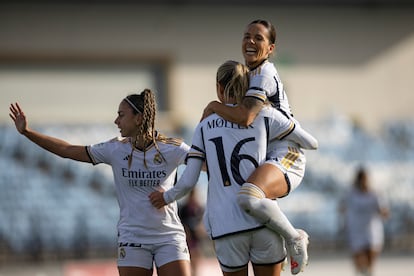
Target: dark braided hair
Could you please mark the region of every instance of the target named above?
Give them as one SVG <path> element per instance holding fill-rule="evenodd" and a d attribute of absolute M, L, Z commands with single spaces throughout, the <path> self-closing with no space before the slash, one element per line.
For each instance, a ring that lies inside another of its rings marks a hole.
<path fill-rule="evenodd" d="M 137 136 L 132 151 L 137 148 L 137 142 L 139 137 L 146 144 L 151 141 L 152 141 L 163 159 L 165 160 L 160 151 L 156 141 L 155 117 L 157 108 L 156 107 L 156 102 L 154 93 L 149 89 L 145 89 L 139 94 L 134 94 L 128 95 L 125 99 L 132 108 L 134 114 L 142 113 L 142 122 L 139 126 Z M 131 153 L 131 157 L 129 160 L 129 168 L 132 161 L 132 152 Z M 147 167 L 145 156 L 144 160 L 145 166 Z M 144 157 L 146 152 L 144 149 L 144 155 Z"/>

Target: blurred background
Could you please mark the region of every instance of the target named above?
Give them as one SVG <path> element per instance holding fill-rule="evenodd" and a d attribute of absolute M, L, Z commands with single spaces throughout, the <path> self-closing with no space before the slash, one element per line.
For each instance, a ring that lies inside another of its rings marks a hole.
<path fill-rule="evenodd" d="M 276 53 L 273 58 L 286 89 L 295 117 L 319 140 L 320 150 L 307 152 L 307 171 L 301 186 L 287 198 L 280 200 L 280 204 L 295 226 L 304 228 L 311 234 L 311 256 L 336 256 L 348 260 L 342 217 L 337 207 L 351 185 L 356 169 L 363 164 L 369 170 L 372 186 L 390 206 L 391 216 L 385 223 L 385 246 L 383 254 L 389 256 L 405 257 L 414 257 L 414 71 L 414 2 L 407 0 L 273 0 L 263 0 L 258 3 L 241 0 L 204 1 L 200 0 L 152 0 L 150 4 L 143 4 L 138 1 L 28 1 L 3 1 L 0 5 L 0 178 L 0 275 L 17 275 L 22 267 L 54 267 L 35 275 L 72 275 L 81 263 L 99 260 L 97 273 L 81 275 L 112 275 L 116 256 L 116 228 L 119 212 L 109 167 L 83 164 L 58 158 L 41 150 L 17 134 L 8 115 L 8 104 L 18 101 L 24 109 L 31 127 L 74 143 L 91 144 L 106 140 L 119 134 L 114 122 L 119 102 L 127 95 L 150 87 L 156 92 L 158 104 L 157 127 L 167 135 L 183 137 L 190 144 L 193 131 L 207 102 L 216 99 L 215 74 L 219 65 L 229 59 L 242 61 L 241 40 L 245 26 L 255 18 L 269 19 L 277 29 Z M 201 257 L 214 260 L 211 244 L 205 235 L 200 241 Z M 205 200 L 206 176 L 202 174 L 197 185 L 197 198 L 202 206 Z M 109 262 L 109 272 L 104 274 L 103 269 Z M 91 264 L 90 272 L 97 268 Z"/>

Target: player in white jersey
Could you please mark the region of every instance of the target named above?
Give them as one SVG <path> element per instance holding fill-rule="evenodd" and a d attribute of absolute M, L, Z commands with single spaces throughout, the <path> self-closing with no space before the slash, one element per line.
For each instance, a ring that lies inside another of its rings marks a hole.
<path fill-rule="evenodd" d="M 303 270 L 308 258 L 307 254 L 308 238 L 307 234 L 302 230 L 295 229 L 280 209 L 273 204 L 271 210 L 266 207 L 267 199 L 279 198 L 287 195 L 299 186 L 304 175 L 305 167 L 305 158 L 299 147 L 292 145 L 291 150 L 285 157 L 276 148 L 269 144 L 268 157 L 269 161 L 261 166 L 248 178 L 243 195 L 239 201 L 246 211 L 262 220 L 273 219 L 269 227 L 282 235 L 286 239 L 291 262 L 291 274 L 296 274 Z M 226 106 L 216 101 L 210 102 L 204 111 L 203 118 L 213 113 L 217 113 L 227 120 L 243 125 L 249 125 L 257 115 L 264 103 L 268 101 L 278 110 L 297 124 L 299 124 L 293 117 L 284 88 L 274 65 L 268 59 L 275 49 L 276 33 L 274 26 L 267 20 L 255 20 L 248 24 L 242 40 L 242 49 L 245 62 L 250 70 L 250 85 L 242 104 L 235 107 Z M 300 165 L 295 168 L 289 165 L 293 159 Z"/>
<path fill-rule="evenodd" d="M 269 21 L 263 20 L 255 20 L 248 24 L 243 36 L 242 45 L 242 50 L 245 62 L 250 71 L 249 86 L 242 105 L 227 107 L 218 101 L 212 101 L 206 107 L 203 114 L 202 119 L 215 112 L 231 121 L 245 126 L 251 124 L 265 101 L 270 102 L 272 106 L 279 110 L 289 117 L 294 117 L 289 104 L 287 95 L 274 63 L 270 62 L 269 58 L 275 50 L 276 32 L 274 27 Z"/>
<path fill-rule="evenodd" d="M 158 275 L 174 275 L 191 276 L 189 256 L 184 229 L 178 216 L 177 203 L 172 203 L 162 210 L 154 208 L 148 198 L 150 193 L 159 189 L 170 189 L 174 185 L 177 167 L 184 162 L 189 149 L 188 145 L 181 140 L 165 137 L 157 132 L 154 125 L 156 109 L 154 93 L 146 88 L 142 93 L 129 95 L 120 102 L 115 123 L 120 130 L 121 136 L 98 144 L 86 146 L 73 145 L 59 139 L 41 134 L 29 128 L 24 112 L 17 103 L 10 106 L 10 116 L 14 122 L 18 131 L 33 142 L 47 150 L 59 156 L 96 165 L 100 163 L 109 164 L 112 168 L 117 196 L 120 209 L 120 218 L 118 224 L 118 268 L 120 276 L 152 276 L 153 265 L 157 266 Z"/>
<path fill-rule="evenodd" d="M 345 225 L 345 232 L 347 236 L 347 242 L 352 255 L 353 264 L 356 271 L 356 275 L 374 275 L 373 271 L 378 257 L 382 250 L 384 242 L 384 220 L 388 218 L 390 214 L 389 209 L 386 203 L 376 191 L 371 187 L 371 183 L 367 169 L 363 167 L 359 167 L 356 172 L 352 188 L 346 193 L 344 198 L 340 201 L 340 211 L 343 212 Z"/>
<path fill-rule="evenodd" d="M 206 228 L 214 242 L 216 253 L 224 275 L 245 275 L 247 271 L 247 263 L 251 261 L 257 275 L 279 275 L 281 264 L 285 257 L 283 242 L 279 234 L 263 227 L 263 222 L 245 212 L 237 202 L 240 188 L 255 168 L 265 161 L 268 141 L 273 140 L 287 139 L 297 143 L 306 148 L 313 148 L 316 140 L 292 121 L 273 108 L 264 107 L 252 124 L 246 127 L 227 121 L 216 114 L 211 115 L 198 124 L 193 137 L 192 146 L 187 159 L 187 167 L 174 188 L 163 193 L 157 192 L 150 195 L 153 205 L 159 208 L 185 195 L 194 185 L 202 166 L 205 160 L 209 180 L 205 219 Z M 217 92 L 219 99 L 224 103 L 229 104 L 240 103 L 248 84 L 247 67 L 231 60 L 221 65 L 217 73 Z"/>
<path fill-rule="evenodd" d="M 249 88 L 245 96 L 255 98 L 262 102 L 269 101 L 273 107 L 281 111 L 289 117 L 293 117 L 289 104 L 287 95 L 284 89 L 283 83 L 281 81 L 277 71 L 275 65 L 267 59 L 260 64 L 256 67 L 250 69 L 250 77 L 249 79 L 250 83 Z"/>

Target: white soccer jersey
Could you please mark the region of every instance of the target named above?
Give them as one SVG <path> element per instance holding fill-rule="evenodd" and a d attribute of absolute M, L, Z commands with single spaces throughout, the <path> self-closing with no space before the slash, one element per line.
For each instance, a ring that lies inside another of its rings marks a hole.
<path fill-rule="evenodd" d="M 254 217 L 247 214 L 237 203 L 237 194 L 241 186 L 254 170 L 265 161 L 268 139 L 281 139 L 293 131 L 295 124 L 274 108 L 263 108 L 253 123 L 247 127 L 243 127 L 231 122 L 227 121 L 215 114 L 206 118 L 197 126 L 193 138 L 192 147 L 187 158 L 200 158 L 206 160 L 208 177 L 208 191 L 205 221 L 207 229 L 213 239 L 229 234 L 254 229 L 263 226 Z"/>
<path fill-rule="evenodd" d="M 294 119 L 289 105 L 288 98 L 275 66 L 275 65 L 267 60 L 260 65 L 249 72 L 250 85 L 248 91 L 246 92 L 246 96 L 258 99 L 264 102 L 267 98 L 273 107 L 274 107 L 293 120 L 298 127 L 299 122 Z M 277 166 L 284 172 L 289 172 L 298 176 L 299 181 L 303 178 L 305 171 L 306 159 L 303 151 L 296 143 L 286 140 L 284 141 L 273 141 L 268 146 L 268 159 L 278 162 Z M 294 184 L 292 188 L 296 188 L 300 183 L 291 183 Z"/>
<path fill-rule="evenodd" d="M 364 193 L 354 188 L 349 193 L 345 199 L 346 209 L 346 228 L 350 247 L 353 252 L 357 252 L 366 248 L 381 250 L 384 242 L 384 234 L 383 223 L 380 212 L 381 208 L 384 207 L 379 198 L 374 192 L 370 192 Z"/>
<path fill-rule="evenodd" d="M 110 141 L 86 147 L 94 165 L 102 162 L 111 165 L 113 172 L 117 196 L 120 208 L 120 218 L 118 224 L 119 243 L 131 243 L 150 244 L 166 242 L 174 239 L 185 240 L 185 233 L 177 212 L 177 205 L 175 201 L 161 209 L 154 208 L 148 198 L 150 193 L 161 188 L 167 190 L 173 187 L 175 181 L 177 165 L 183 164 L 190 147 L 180 140 L 171 138 L 157 139 L 157 143 L 162 157 L 153 144 L 144 151 L 134 150 L 131 168 L 127 168 L 132 148 L 129 138 L 116 138 Z"/>
<path fill-rule="evenodd" d="M 284 89 L 283 83 L 281 81 L 277 71 L 275 65 L 267 60 L 256 68 L 250 71 L 249 74 L 250 85 L 248 90 L 245 95 L 248 97 L 253 97 L 258 99 L 264 102 L 267 98 L 275 108 L 281 110 L 285 113 L 290 117 L 292 117 L 292 114 L 287 95 Z"/>

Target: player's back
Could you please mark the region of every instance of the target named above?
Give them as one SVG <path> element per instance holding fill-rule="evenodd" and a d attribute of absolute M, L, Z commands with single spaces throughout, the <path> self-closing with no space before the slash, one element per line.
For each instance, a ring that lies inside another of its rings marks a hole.
<path fill-rule="evenodd" d="M 245 127 L 227 121 L 217 115 L 213 114 L 200 123 L 196 131 L 199 132 L 201 138 L 198 146 L 205 150 L 209 182 L 207 204 L 207 226 L 211 232 L 213 239 L 228 234 L 257 228 L 262 226 L 258 221 L 241 209 L 237 203 L 237 194 L 241 186 L 252 172 L 265 160 L 266 154 L 267 137 L 268 137 L 265 117 L 259 116 L 252 125 Z"/>

